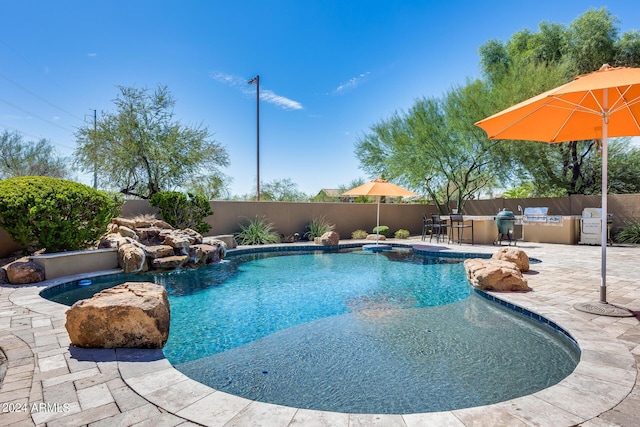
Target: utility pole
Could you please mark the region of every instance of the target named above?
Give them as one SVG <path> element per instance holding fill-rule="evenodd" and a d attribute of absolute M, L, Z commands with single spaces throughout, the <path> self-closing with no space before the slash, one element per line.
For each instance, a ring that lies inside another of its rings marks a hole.
<path fill-rule="evenodd" d="M 93 187 L 95 189 L 97 189 L 97 158 L 94 163 Z M 97 111 L 98 110 L 94 109 L 94 132 L 93 134 L 94 144 L 96 143 L 95 138 L 96 138 L 97 126 Z"/>
<path fill-rule="evenodd" d="M 257 132 L 256 136 L 257 142 L 257 173 L 256 190 L 257 188 L 256 197 L 257 201 L 260 201 L 260 105 L 259 101 L 260 85 L 260 76 L 258 75 L 250 80 L 247 84 L 256 84 L 257 89 L 256 92 L 256 104 L 257 122 L 256 126 Z"/>

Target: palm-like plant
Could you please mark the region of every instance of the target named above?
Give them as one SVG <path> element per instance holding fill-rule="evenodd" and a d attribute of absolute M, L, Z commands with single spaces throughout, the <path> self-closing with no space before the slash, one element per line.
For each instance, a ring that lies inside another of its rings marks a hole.
<path fill-rule="evenodd" d="M 280 243 L 280 238 L 279 234 L 275 232 L 273 223 L 268 222 L 264 217 L 261 218 L 257 217 L 255 219 L 251 220 L 245 225 L 241 225 L 241 231 L 236 234 L 236 240 L 241 245 L 254 245 L 274 243 Z"/>

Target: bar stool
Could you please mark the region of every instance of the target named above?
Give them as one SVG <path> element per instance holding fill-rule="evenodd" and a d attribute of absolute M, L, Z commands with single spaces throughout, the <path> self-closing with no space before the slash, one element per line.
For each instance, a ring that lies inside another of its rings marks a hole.
<path fill-rule="evenodd" d="M 431 225 L 432 229 L 430 237 L 430 243 L 434 235 L 436 236 L 437 242 L 439 242 L 442 236 L 443 242 L 446 235 L 447 237 L 447 227 L 446 220 L 441 219 L 439 214 L 431 214 Z"/>

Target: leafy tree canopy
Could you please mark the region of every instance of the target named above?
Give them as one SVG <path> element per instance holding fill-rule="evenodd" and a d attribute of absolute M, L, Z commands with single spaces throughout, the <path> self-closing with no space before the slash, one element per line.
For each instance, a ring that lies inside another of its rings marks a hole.
<path fill-rule="evenodd" d="M 154 91 L 129 87 L 119 87 L 120 93 L 114 101 L 116 112 L 102 112 L 94 130 L 93 125 L 80 128 L 76 134 L 78 146 L 74 154 L 76 163 L 84 170 L 92 172 L 96 170 L 100 183 L 106 187 L 116 189 L 123 194 L 147 199 L 157 192 L 175 189 L 191 183 L 195 178 L 205 180 L 220 175 L 219 167 L 228 166 L 228 155 L 225 149 L 213 139 L 206 127 L 185 125 L 174 119 L 173 109 L 175 101 L 167 87 L 159 85 Z"/>
<path fill-rule="evenodd" d="M 23 176 L 48 176 L 58 178 L 69 178 L 70 171 L 67 159 L 58 155 L 50 141 L 41 138 L 38 142 L 28 141 L 23 141 L 21 134 L 14 132 L 9 132 L 5 130 L 0 136 L 0 179 Z"/>

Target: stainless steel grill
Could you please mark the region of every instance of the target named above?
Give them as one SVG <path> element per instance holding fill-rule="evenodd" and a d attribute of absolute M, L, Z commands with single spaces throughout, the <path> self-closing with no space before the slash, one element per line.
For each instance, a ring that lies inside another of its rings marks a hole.
<path fill-rule="evenodd" d="M 524 210 L 522 219 L 523 223 L 530 222 L 537 222 L 535 223 L 547 222 L 548 217 L 549 209 L 548 207 L 526 207 Z"/>
<path fill-rule="evenodd" d="M 584 208 L 580 222 L 580 237 L 579 244 L 598 245 L 602 245 L 602 230 L 601 226 L 602 222 L 602 208 Z M 609 213 L 607 220 L 607 243 L 611 243 L 610 235 L 612 222 L 612 215 Z"/>

